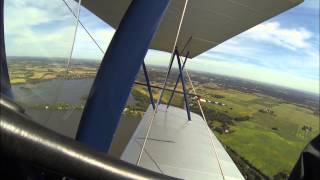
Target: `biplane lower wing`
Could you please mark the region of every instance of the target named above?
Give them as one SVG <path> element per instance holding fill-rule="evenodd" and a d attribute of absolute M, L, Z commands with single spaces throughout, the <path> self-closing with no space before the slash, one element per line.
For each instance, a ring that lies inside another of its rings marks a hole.
<path fill-rule="evenodd" d="M 208 128 L 206 123 L 199 114 L 191 113 L 192 121 L 188 121 L 184 109 L 173 107 L 167 109 L 167 105 L 159 105 L 158 111 L 151 127 L 147 142 L 141 157 L 140 166 L 157 172 L 176 177 L 186 179 L 244 179 L 242 175 L 220 142 Z M 137 163 L 139 156 L 153 112 L 151 104 L 130 140 L 121 157 L 121 159 L 133 164 Z M 209 133 L 212 133 L 211 137 Z"/>

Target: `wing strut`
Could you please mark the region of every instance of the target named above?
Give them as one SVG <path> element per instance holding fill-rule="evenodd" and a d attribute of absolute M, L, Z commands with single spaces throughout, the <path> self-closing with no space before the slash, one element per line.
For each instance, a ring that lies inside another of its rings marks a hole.
<path fill-rule="evenodd" d="M 179 74 L 181 81 L 183 89 L 184 95 L 184 97 L 186 108 L 188 119 L 190 121 L 191 121 L 190 108 L 189 109 L 188 97 L 186 93 L 185 79 L 184 79 L 182 66 L 181 65 L 181 61 L 179 53 L 177 49 L 176 48 L 176 52 L 175 50 L 176 54 L 179 68 L 180 73 Z M 185 66 L 185 63 L 184 64 Z"/>
<path fill-rule="evenodd" d="M 154 110 L 155 110 L 155 106 L 154 99 L 152 93 L 150 82 L 148 74 L 145 63 L 143 62 L 142 66 L 143 68 L 145 79 L 146 81 L 149 94 L 150 101 Z"/>
<path fill-rule="evenodd" d="M 176 91 L 177 86 L 180 78 L 180 73 L 181 73 L 180 71 L 177 79 L 173 90 L 169 99 L 167 106 L 168 109 L 170 105 L 173 98 L 174 94 Z M 184 68 L 189 55 L 189 50 L 186 55 L 185 59 L 182 66 L 182 72 Z"/>
<path fill-rule="evenodd" d="M 174 52 L 173 59 L 174 60 L 176 56 L 177 58 L 177 59 L 179 70 L 179 74 L 177 79 L 176 82 L 175 86 L 172 92 L 169 100 L 167 106 L 168 109 L 170 105 L 178 83 L 180 78 L 182 85 L 184 98 L 187 114 L 188 119 L 190 122 L 191 118 L 189 105 L 188 98 L 188 94 L 186 88 L 185 80 L 183 74 L 183 70 L 185 66 L 186 62 L 188 58 L 189 52 L 187 52 L 185 59 L 182 66 L 181 63 L 180 54 L 177 48 L 176 48 Z M 161 96 L 160 98 L 160 103 L 161 101 Z M 171 70 L 170 68 L 169 71 Z"/>

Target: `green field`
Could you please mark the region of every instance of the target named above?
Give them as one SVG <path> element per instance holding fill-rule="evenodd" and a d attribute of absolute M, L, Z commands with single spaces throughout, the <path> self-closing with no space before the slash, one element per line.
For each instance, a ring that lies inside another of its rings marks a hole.
<path fill-rule="evenodd" d="M 300 104 L 296 104 L 263 94 L 255 93 L 246 93 L 235 90 L 222 88 L 215 84 L 204 84 L 197 85 L 197 93 L 203 97 L 207 102 L 202 103 L 209 126 L 231 154 L 239 168 L 246 177 L 268 177 L 272 178 L 279 173 L 284 173 L 289 174 L 300 153 L 308 142 L 319 133 L 319 109 L 311 109 Z M 26 63 L 23 61 L 9 64 L 10 74 L 10 79 L 12 84 L 34 83 L 64 77 L 67 79 L 76 79 L 94 77 L 96 70 L 96 66 L 88 67 L 83 65 L 72 68 L 66 73 L 65 69 L 59 64 L 50 66 L 40 62 Z M 146 87 L 135 85 L 131 92 L 136 102 L 132 105 L 127 106 L 123 118 L 134 119 L 140 119 L 150 104 L 149 95 Z M 34 105 L 34 108 L 43 108 L 63 110 L 70 108 L 74 108 L 83 109 L 83 103 L 75 106 L 57 102 L 56 104 Z M 182 94 L 175 94 L 171 105 L 183 108 L 184 103 Z M 191 110 L 196 113 L 200 113 L 195 100 L 189 97 Z M 167 104 L 171 92 L 165 91 L 161 102 Z M 159 97 L 161 92 L 157 89 L 152 89 L 155 102 Z M 173 88 L 174 83 L 169 83 L 169 88 Z M 152 82 L 158 86 L 162 86 L 160 83 Z M 182 91 L 181 85 L 176 89 Z M 86 97 L 82 97 L 85 103 Z"/>
<path fill-rule="evenodd" d="M 197 90 L 204 99 L 212 101 L 210 102 L 202 103 L 209 125 L 223 144 L 227 146 L 261 173 L 271 178 L 275 175 L 281 172 L 288 174 L 290 173 L 300 153 L 308 142 L 319 133 L 319 117 L 315 115 L 313 111 L 302 106 L 280 100 L 276 98 L 262 94 L 246 93 L 229 89 L 212 89 L 199 86 Z M 138 102 L 143 102 L 144 106 L 141 110 L 146 109 L 149 104 L 149 95 L 146 87 L 137 86 L 131 91 Z M 175 95 L 172 102 L 174 106 L 183 107 L 183 95 Z M 228 126 L 229 133 L 218 133 L 215 128 L 224 126 Z M 165 92 L 162 103 L 167 103 L 169 98 L 170 92 Z M 312 128 L 312 132 L 305 132 L 301 127 L 307 126 Z M 159 97 L 159 91 L 153 89 L 153 94 L 156 99 Z M 197 108 L 193 106 L 192 111 L 198 112 Z M 220 104 L 216 104 L 213 102 L 219 102 Z"/>
<path fill-rule="evenodd" d="M 218 118 L 212 116 L 210 112 L 220 113 L 229 116 L 232 121 L 228 123 L 229 133 L 215 133 L 221 141 L 265 175 L 271 177 L 281 172 L 289 173 L 294 165 L 301 151 L 308 142 L 319 133 L 319 118 L 314 114 L 312 110 L 293 104 L 287 103 L 269 96 L 259 94 L 245 93 L 233 90 L 212 90 L 206 89 L 204 96 L 206 100 L 217 101 L 225 104 L 225 106 L 218 105 L 211 103 L 203 103 L 206 109 L 207 118 L 212 128 L 222 126 L 225 122 Z M 301 127 L 307 126 L 312 128 L 312 132 L 305 132 Z M 233 119 L 248 116 L 249 120 L 237 121 Z M 212 95 L 219 95 L 225 97 L 217 99 Z"/>

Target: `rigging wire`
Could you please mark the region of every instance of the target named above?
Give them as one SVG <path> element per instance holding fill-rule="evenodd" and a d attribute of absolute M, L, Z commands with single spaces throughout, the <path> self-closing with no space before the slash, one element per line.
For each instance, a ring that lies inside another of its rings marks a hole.
<path fill-rule="evenodd" d="M 157 112 L 158 110 L 159 105 L 164 92 L 164 90 L 166 86 L 170 72 L 170 68 L 173 62 L 175 54 L 174 52 L 175 52 L 176 47 L 179 36 L 185 13 L 188 2 L 188 0 L 185 0 L 185 2 L 181 17 L 179 24 L 177 33 L 173 48 L 171 54 L 171 61 L 169 64 L 168 70 L 166 76 L 162 90 L 161 89 L 159 100 L 158 98 L 157 103 L 155 109 L 154 109 L 152 117 L 149 122 L 149 126 L 147 130 L 146 136 L 143 143 L 136 165 L 138 166 L 140 163 L 146 144 L 150 131 L 151 128 Z"/>
<path fill-rule="evenodd" d="M 72 9 L 65 0 L 62 1 L 66 4 L 66 5 L 75 18 L 77 18 L 78 23 L 79 23 L 89 36 L 93 41 L 95 44 L 104 55 L 105 52 L 104 51 L 98 43 L 86 28 L 82 23 L 75 13 L 74 13 Z"/>
<path fill-rule="evenodd" d="M 71 7 L 67 4 L 65 0 L 63 0 L 63 1 L 71 12 L 77 19 L 77 24 L 76 29 L 79 23 L 102 53 L 104 54 L 104 51 L 97 42 L 94 38 L 82 23 L 79 18 L 80 10 L 80 6 L 78 9 L 78 15 L 77 15 L 72 11 Z M 144 152 L 144 150 L 150 131 L 152 124 L 153 121 L 157 112 L 158 107 L 161 98 L 159 98 L 155 109 L 153 112 L 153 116 L 149 125 L 147 133 L 143 143 L 141 149 L 137 163 L 138 166 L 139 164 L 142 156 L 142 152 Z M 171 59 L 173 59 L 174 53 L 179 36 L 185 12 L 187 6 L 188 0 L 186 0 L 182 14 L 182 15 L 178 29 L 178 30 L 174 44 L 173 51 L 172 49 Z M 214 149 L 214 153 L 216 157 L 218 162 L 219 168 L 223 177 L 223 179 L 225 179 L 219 159 L 218 154 L 217 154 L 215 145 L 214 145 L 212 133 L 208 125 L 207 125 L 206 129 L 207 129 L 211 142 L 213 149 Z M 197 99 L 197 103 L 201 112 L 201 114 L 205 123 L 207 124 L 207 122 L 206 118 L 199 99 Z M 198 95 L 197 94 L 188 71 L 185 68 L 186 74 L 187 76 L 191 86 L 194 93 L 194 94 Z M 168 70 L 166 77 L 165 82 L 161 91 L 161 93 L 160 97 L 161 97 L 165 88 L 169 74 Z M 73 49 L 72 48 L 71 56 L 72 56 Z M 73 41 L 73 45 L 72 47 L 74 46 L 74 42 Z M 78 2 L 81 3 L 81 0 Z M 69 61 L 72 58 L 70 57 Z M 140 146 L 142 145 L 139 142 Z"/>
<path fill-rule="evenodd" d="M 61 86 L 63 86 L 65 79 L 67 76 L 69 71 L 70 63 L 72 56 L 75 42 L 77 29 L 79 24 L 80 24 L 85 31 L 89 36 L 94 43 L 99 49 L 102 54 L 106 53 L 104 51 L 98 43 L 90 33 L 80 20 L 80 14 L 81 4 L 81 0 L 79 2 L 78 10 L 77 14 L 74 12 L 70 6 L 66 1 L 67 0 L 62 0 L 69 10 L 74 17 L 76 18 L 77 22 L 76 28 L 73 40 L 72 48 L 70 56 L 68 60 L 68 62 L 66 70 L 64 76 L 64 81 L 63 81 Z M 65 120 L 69 118 L 72 114 L 75 109 L 75 107 L 73 107 L 73 109 L 67 114 L 62 117 L 63 120 Z M 52 118 L 47 118 L 49 119 L 45 121 L 44 124 L 47 124 L 51 119 Z M 58 97 L 57 96 L 55 101 L 57 101 Z M 60 86 L 60 90 L 61 92 L 61 88 Z"/>
<path fill-rule="evenodd" d="M 76 16 L 77 20 L 75 30 L 73 38 L 73 42 L 72 43 L 70 55 L 68 60 L 66 69 L 65 78 L 67 74 L 68 74 L 69 68 L 73 53 L 74 49 L 75 43 L 76 38 L 78 29 L 79 21 L 81 6 L 81 0 L 79 0 L 78 5 L 77 14 L 77 18 Z M 68 6 L 67 6 L 67 7 L 71 8 Z M 65 0 L 64 2 L 66 3 Z"/>
<path fill-rule="evenodd" d="M 197 103 L 201 112 L 201 114 L 206 125 L 206 128 L 210 138 L 211 142 L 214 152 L 215 155 L 219 166 L 220 171 L 222 175 L 223 179 L 225 179 L 223 171 L 221 165 L 215 145 L 213 139 L 212 131 L 210 129 L 207 123 L 207 121 L 203 110 L 199 98 L 197 98 Z M 186 68 L 185 71 L 191 86 L 193 91 L 193 93 L 197 95 L 196 91 L 194 87 L 190 76 Z"/>
<path fill-rule="evenodd" d="M 55 100 L 56 103 L 58 99 L 58 94 L 60 94 L 59 92 L 61 92 L 65 82 L 65 80 L 68 74 L 69 70 L 69 68 L 73 53 L 75 44 L 76 36 L 77 36 L 77 32 L 79 21 L 81 5 L 81 0 L 77 3 L 78 7 L 77 11 L 77 15 L 75 15 L 70 7 L 66 2 L 65 0 L 63 0 L 63 1 L 69 9 L 74 16 L 75 16 L 77 20 L 74 33 L 73 36 L 73 40 L 72 42 L 70 54 L 68 59 L 65 71 L 63 76 L 63 80 L 58 89 L 57 97 L 56 95 Z M 49 118 L 44 122 L 44 126 L 45 125 L 50 121 L 51 121 L 52 117 L 52 111 L 51 114 Z"/>

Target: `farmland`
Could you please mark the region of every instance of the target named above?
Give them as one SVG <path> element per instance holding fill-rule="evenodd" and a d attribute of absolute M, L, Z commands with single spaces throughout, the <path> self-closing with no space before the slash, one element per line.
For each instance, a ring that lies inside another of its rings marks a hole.
<path fill-rule="evenodd" d="M 246 93 L 231 89 L 209 89 L 202 86 L 198 86 L 198 92 L 203 92 L 202 97 L 208 102 L 202 103 L 207 119 L 209 125 L 221 142 L 256 169 L 264 177 L 272 178 L 281 172 L 289 175 L 301 151 L 308 142 L 319 133 L 319 117 L 311 110 L 305 107 L 274 98 L 270 96 L 259 94 Z M 148 104 L 148 93 L 146 89 L 138 87 L 133 91 L 139 91 L 140 95 L 144 95 L 146 100 L 146 104 Z M 175 106 L 183 107 L 183 97 L 180 95 L 175 95 Z M 199 113 L 198 107 L 192 106 L 193 112 Z M 302 127 L 311 127 L 311 131 L 305 131 Z M 165 94 L 163 104 L 167 100 Z M 249 176 L 246 172 L 242 172 L 248 177 Z M 269 112 L 263 111 L 269 108 Z M 217 99 L 214 95 L 219 95 Z M 156 92 L 155 97 L 158 97 Z M 212 103 L 219 102 L 219 104 Z"/>
<path fill-rule="evenodd" d="M 193 79 L 195 80 L 197 94 L 205 101 L 202 104 L 208 123 L 210 127 L 219 139 L 226 147 L 230 151 L 234 152 L 233 157 L 240 157 L 242 160 L 242 164 L 237 164 L 244 175 L 249 179 L 260 178 L 268 178 L 272 179 L 281 174 L 289 175 L 300 153 L 308 142 L 314 137 L 319 134 L 319 117 L 318 113 L 319 107 L 316 102 L 316 95 L 313 102 L 303 98 L 290 101 L 290 97 L 283 96 L 275 90 L 275 92 L 261 88 L 262 90 L 255 89 L 251 91 L 247 89 L 243 90 L 238 86 L 235 88 L 225 87 L 223 83 L 212 82 L 212 76 L 208 75 L 206 80 L 200 72 L 198 76 L 195 72 Z M 183 107 L 183 96 L 177 93 L 174 97 L 175 106 Z M 189 97 L 192 111 L 200 114 L 199 108 L 196 106 L 196 102 Z M 136 86 L 135 90 L 138 90 L 148 98 L 147 90 Z M 297 92 L 286 90 L 279 88 L 279 91 L 283 91 L 286 94 L 296 94 Z M 162 103 L 166 103 L 169 92 L 166 91 Z M 246 167 L 251 166 L 251 170 L 247 170 L 240 167 Z M 169 87 L 173 88 L 174 84 L 171 80 Z M 250 174 L 253 170 L 254 168 L 257 174 Z M 178 91 L 183 89 L 178 85 Z M 281 95 L 272 95 L 277 93 Z M 188 92 L 192 92 L 190 88 Z M 157 97 L 157 92 L 154 97 Z M 142 77 L 139 78 L 143 81 Z"/>
<path fill-rule="evenodd" d="M 202 73 L 192 72 L 191 74 L 198 94 L 203 100 L 202 104 L 209 126 L 228 151 L 245 177 L 250 179 L 273 178 L 280 173 L 289 174 L 301 151 L 308 142 L 319 133 L 319 96 L 259 83 L 222 76 Z M 55 93 L 59 93 L 53 84 L 38 86 L 32 85 L 59 80 L 56 84 L 60 84 L 65 79 L 70 81 L 75 80 L 93 79 L 96 74 L 98 63 L 84 62 L 70 65 L 68 72 L 65 64 L 58 60 L 54 61 L 29 60 L 23 59 L 17 60 L 13 59 L 8 62 L 11 84 L 21 91 L 27 91 L 26 95 L 34 94 L 38 99 L 50 99 Z M 137 122 L 150 104 L 148 89 L 136 84 L 132 89 L 131 93 L 134 103 L 128 103 L 124 112 L 123 119 L 133 119 Z M 46 108 L 56 111 L 66 111 L 71 108 L 79 110 L 83 109 L 87 94 L 72 92 L 68 92 L 66 98 L 71 98 L 76 94 L 81 97 L 81 101 L 61 102 L 52 98 L 53 103 L 35 103 L 31 106 L 37 110 Z M 149 74 L 153 85 L 162 86 L 166 71 L 159 67 L 149 67 Z M 183 95 L 176 93 L 171 104 L 178 107 L 184 107 Z M 168 88 L 173 88 L 177 75 L 177 71 L 173 70 L 169 79 Z M 196 113 L 200 113 L 194 99 L 190 95 L 189 100 L 191 110 Z M 161 103 L 168 103 L 171 92 L 166 90 Z M 152 91 L 155 99 L 159 98 L 161 92 L 153 87 Z M 141 71 L 135 79 L 140 82 L 146 82 Z M 50 93 L 43 93 L 32 88 L 47 87 L 43 91 L 51 89 Z M 90 87 L 82 88 L 89 92 Z M 191 84 L 187 84 L 189 93 Z M 181 91 L 181 84 L 176 90 Z M 78 82 L 83 85 L 88 83 Z M 37 98 L 26 98 L 32 100 Z"/>
<path fill-rule="evenodd" d="M 97 69 L 96 65 L 89 66 L 77 65 L 73 65 L 67 70 L 66 66 L 60 61 L 56 61 L 48 63 L 44 63 L 43 61 L 39 60 L 28 60 L 22 61 L 14 59 L 10 60 L 8 65 L 10 70 L 9 73 L 11 84 L 14 85 L 28 83 L 34 83 L 51 80 L 59 78 L 74 79 L 79 79 L 83 78 L 92 77 L 96 74 Z"/>
<path fill-rule="evenodd" d="M 290 103 L 267 96 L 259 94 L 253 94 L 245 93 L 233 90 L 210 90 L 206 89 L 206 99 L 213 101 L 221 101 L 226 106 L 215 105 L 208 103 L 204 104 L 207 114 L 211 112 L 221 113 L 230 118 L 226 120 L 220 119 L 213 116 L 207 116 L 212 129 L 215 130 L 217 136 L 222 142 L 242 157 L 248 161 L 261 172 L 267 176 L 272 177 L 281 171 L 288 174 L 296 161 L 301 151 L 308 142 L 319 133 L 319 119 L 312 110 Z M 210 94 L 219 94 L 225 98 L 216 99 L 211 97 Z M 310 127 L 313 129 L 310 132 L 303 130 L 303 127 Z M 240 117 L 249 117 L 245 120 L 236 120 Z M 221 132 L 223 128 L 228 130 L 228 132 Z M 264 111 L 266 108 L 270 112 Z M 220 132 L 217 131 L 220 126 Z"/>

